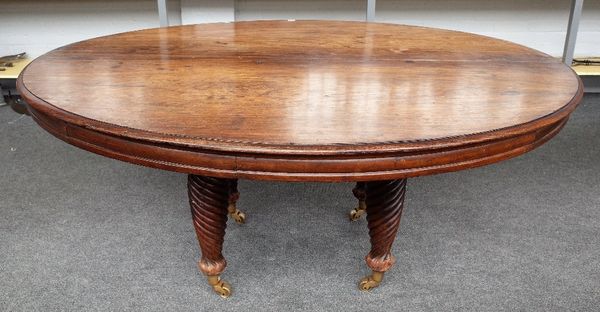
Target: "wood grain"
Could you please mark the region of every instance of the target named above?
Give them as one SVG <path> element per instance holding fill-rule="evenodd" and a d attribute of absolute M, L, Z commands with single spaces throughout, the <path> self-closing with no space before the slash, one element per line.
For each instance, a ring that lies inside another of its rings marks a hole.
<path fill-rule="evenodd" d="M 63 140 L 96 153 L 143 165 L 194 174 L 231 178 L 307 181 L 361 181 L 401 178 L 463 169 L 495 162 L 524 153 L 545 142 L 560 130 L 582 97 L 582 83 L 571 69 L 552 58 L 537 51 L 501 40 L 453 31 L 389 24 L 329 21 L 262 21 L 195 25 L 129 32 L 76 43 L 53 51 L 33 61 L 18 79 L 18 87 L 38 123 Z"/>

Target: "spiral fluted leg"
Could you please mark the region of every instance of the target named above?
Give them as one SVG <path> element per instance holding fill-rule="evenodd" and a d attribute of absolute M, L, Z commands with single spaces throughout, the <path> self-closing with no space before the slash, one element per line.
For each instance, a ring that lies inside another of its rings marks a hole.
<path fill-rule="evenodd" d="M 229 216 L 233 218 L 237 224 L 244 224 L 246 219 L 246 215 L 238 209 L 236 204 L 239 198 L 240 194 L 237 188 L 238 183 L 238 179 L 229 180 L 229 185 L 228 190 L 229 194 L 228 199 L 228 212 Z"/>
<path fill-rule="evenodd" d="M 354 187 L 352 191 L 354 196 L 358 199 L 358 207 L 352 210 L 349 214 L 350 219 L 351 221 L 355 221 L 359 219 L 366 211 L 366 197 L 365 182 L 357 182 L 355 187 Z"/>
<path fill-rule="evenodd" d="M 227 220 L 229 197 L 229 188 L 231 180 L 193 175 L 188 175 L 188 192 L 195 231 L 198 239 L 202 254 L 201 259 L 198 264 L 199 268 L 207 277 L 209 283 L 217 293 L 223 297 L 228 297 L 231 292 L 231 288 L 229 284 L 220 279 L 220 275 L 224 270 L 226 266 L 226 261 L 222 254 L 222 250 Z"/>
<path fill-rule="evenodd" d="M 383 278 L 384 272 L 391 268 L 395 261 L 394 257 L 391 253 L 391 248 L 399 228 L 405 195 L 406 189 L 406 179 L 371 182 L 366 183 L 366 207 L 369 232 L 371 245 L 371 249 L 369 253 L 366 257 L 366 263 L 372 269 L 373 273 L 360 281 L 360 290 L 368 290 L 378 286 L 381 282 Z"/>

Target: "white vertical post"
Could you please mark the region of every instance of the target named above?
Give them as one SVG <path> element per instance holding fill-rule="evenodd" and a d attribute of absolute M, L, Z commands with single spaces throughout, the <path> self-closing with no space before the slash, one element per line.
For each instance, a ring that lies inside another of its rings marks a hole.
<path fill-rule="evenodd" d="M 568 26 L 566 39 L 565 41 L 563 57 L 563 62 L 567 65 L 571 65 L 573 60 L 576 41 L 581 15 L 582 14 L 583 0 L 572 0 Z"/>
<path fill-rule="evenodd" d="M 167 0 L 157 0 L 158 12 L 159 17 L 160 27 L 167 27 L 169 26 L 169 22 L 167 4 Z"/>
<path fill-rule="evenodd" d="M 376 2 L 376 0 L 367 0 L 366 19 L 366 21 L 370 22 L 375 20 Z"/>

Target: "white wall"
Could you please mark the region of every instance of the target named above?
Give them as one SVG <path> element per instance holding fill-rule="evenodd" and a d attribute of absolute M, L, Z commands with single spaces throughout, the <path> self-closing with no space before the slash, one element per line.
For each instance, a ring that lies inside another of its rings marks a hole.
<path fill-rule="evenodd" d="M 482 34 L 517 42 L 555 56 L 562 56 L 571 0 L 455 0 L 376 0 L 376 21 L 381 22 L 397 23 L 446 28 Z M 312 0 L 236 0 L 236 20 L 269 19 L 346 19 L 365 20 L 366 0 L 330 0 L 326 1 Z M 585 0 L 583 14 L 575 54 L 579 56 L 600 56 L 600 0 Z"/>
<path fill-rule="evenodd" d="M 365 20 L 366 0 L 329 0 L 325 1 L 313 0 L 300 0 L 296 1 L 290 0 L 236 0 L 235 8 L 236 14 L 236 20 L 273 19 L 324 19 L 347 20 Z"/>
<path fill-rule="evenodd" d="M 411 24 L 454 29 L 489 35 L 517 42 L 538 49 L 555 56 L 561 56 L 564 41 L 570 0 L 419 0 L 377 0 L 377 21 Z M 25 51 L 34 57 L 52 49 L 76 41 L 113 33 L 159 26 L 155 0 L 0 0 L 0 55 Z M 169 0 L 170 24 L 261 19 L 338 19 L 365 20 L 366 0 Z M 600 0 L 585 0 L 583 16 L 575 54 L 579 56 L 600 56 Z"/>
<path fill-rule="evenodd" d="M 505 0 L 499 1 L 487 0 L 481 1 L 459 0 L 429 0 L 425 1 L 411 0 L 396 1 L 392 0 L 378 0 L 377 5 L 377 21 L 388 22 L 397 22 L 467 31 L 504 39 L 522 44 L 545 52 L 555 56 L 562 56 L 571 0 Z M 582 56 L 600 55 L 600 0 L 585 0 L 583 13 L 575 54 Z"/>
<path fill-rule="evenodd" d="M 0 0 L 0 55 L 4 55 L 26 51 L 31 56 L 38 56 L 52 49 L 74 42 L 90 38 L 109 34 L 158 26 L 158 17 L 156 0 Z M 170 10 L 170 19 L 173 24 L 181 20 L 181 14 L 174 10 Z M 170 7 L 179 8 L 179 0 L 170 1 Z"/>
<path fill-rule="evenodd" d="M 181 19 L 183 24 L 209 23 L 212 22 L 230 22 L 235 20 L 234 10 L 235 0 L 181 0 Z"/>

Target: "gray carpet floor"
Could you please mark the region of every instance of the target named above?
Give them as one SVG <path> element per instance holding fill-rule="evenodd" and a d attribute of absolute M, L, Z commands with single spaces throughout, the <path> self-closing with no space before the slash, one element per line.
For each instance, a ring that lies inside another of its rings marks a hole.
<path fill-rule="evenodd" d="M 355 206 L 351 184 L 240 182 L 240 207 L 247 212 L 248 222 L 242 226 L 229 222 L 224 252 L 229 264 L 224 276 L 233 286 L 234 295 L 226 301 L 213 294 L 195 265 L 200 256 L 187 203 L 184 175 L 141 167 L 97 156 L 68 145 L 41 130 L 30 118 L 15 114 L 7 107 L 0 107 L 0 311 L 420 311 L 600 311 L 600 95 L 587 95 L 565 129 L 552 141 L 525 156 L 474 170 L 410 179 L 407 203 L 394 249 L 398 264 L 387 274 L 383 285 L 369 294 L 358 291 L 357 280 L 368 272 L 363 259 L 369 248 L 366 221 L 347 222 L 347 211 Z"/>

